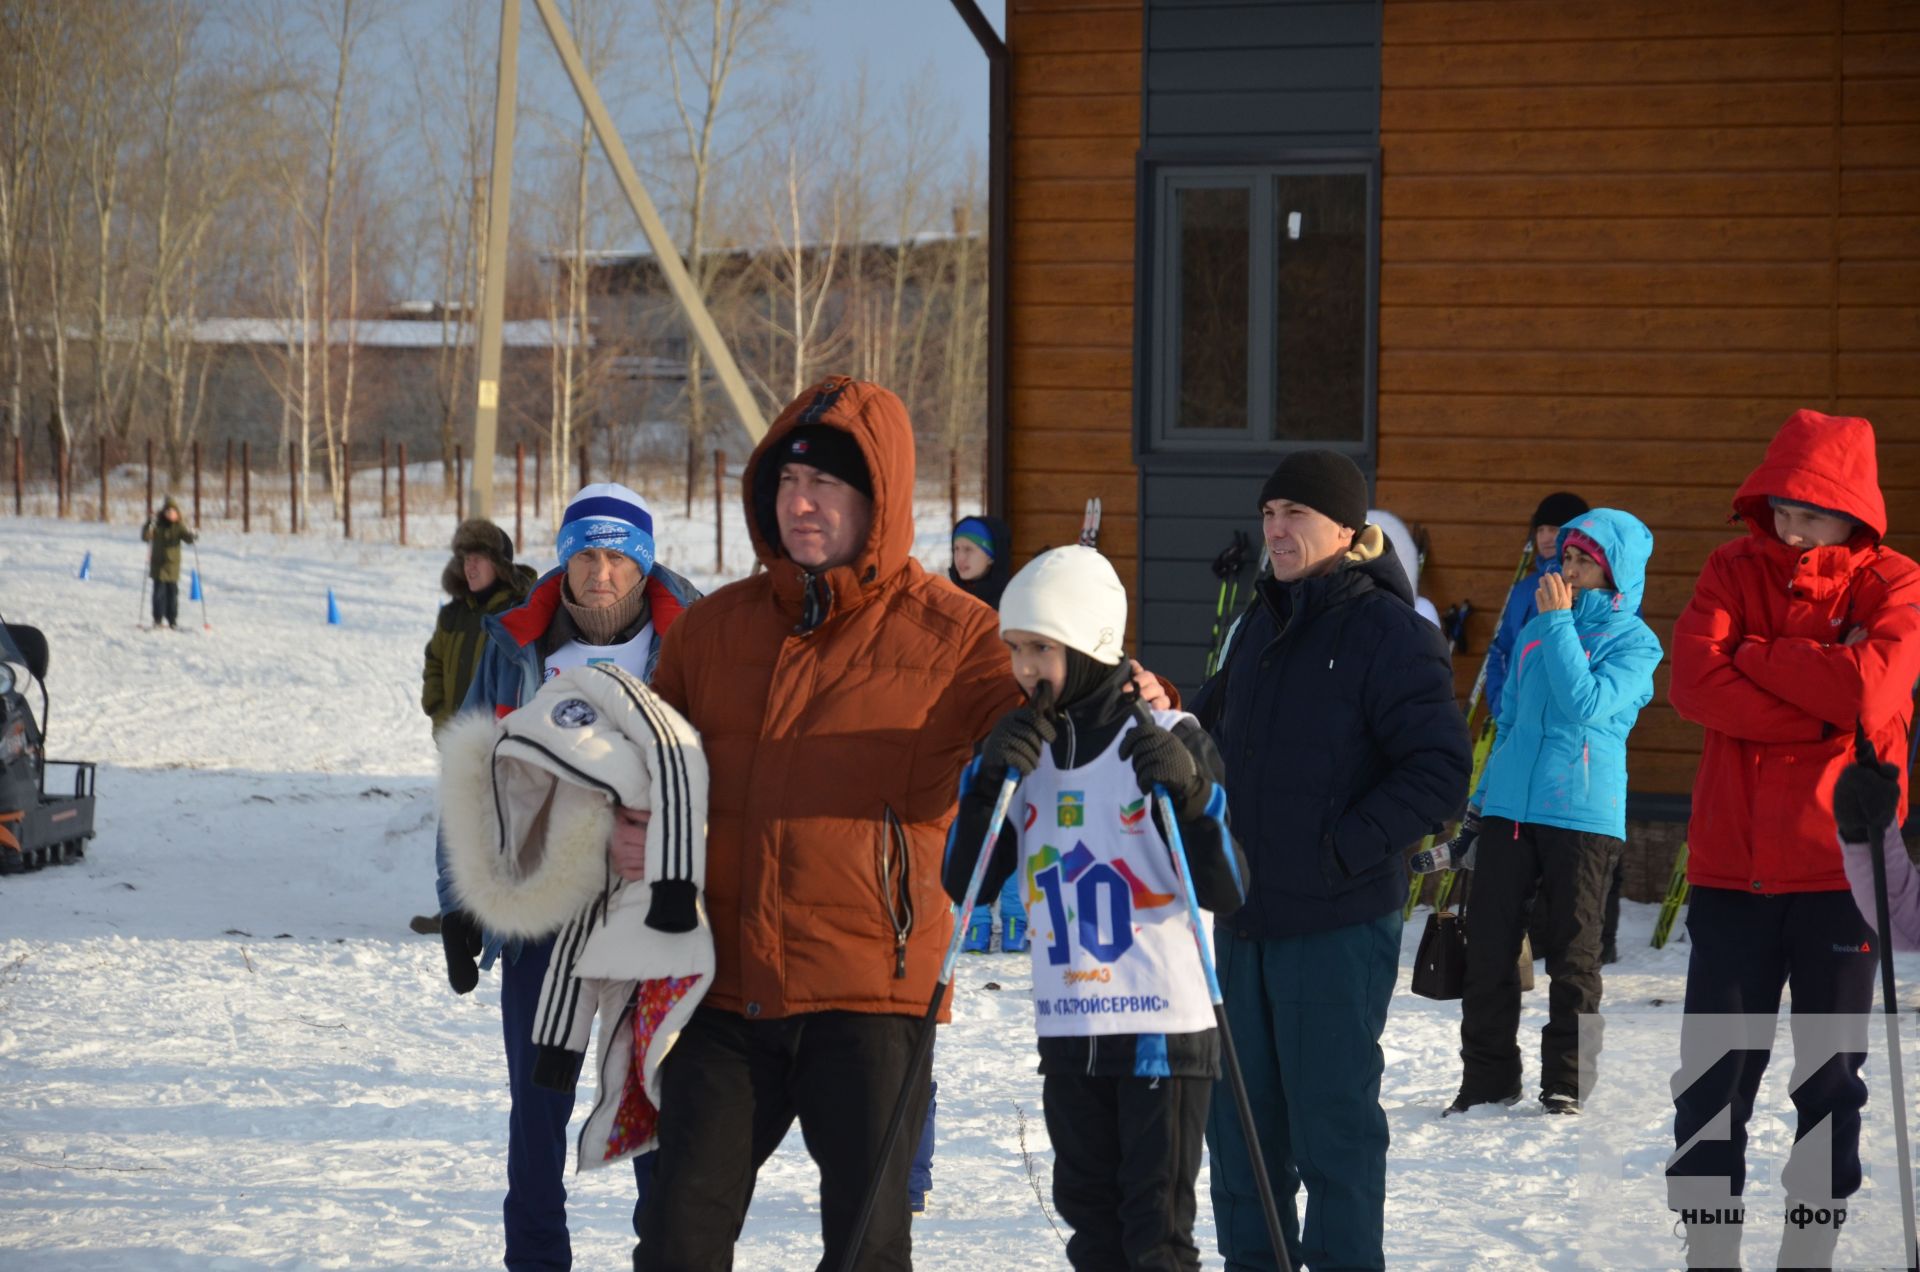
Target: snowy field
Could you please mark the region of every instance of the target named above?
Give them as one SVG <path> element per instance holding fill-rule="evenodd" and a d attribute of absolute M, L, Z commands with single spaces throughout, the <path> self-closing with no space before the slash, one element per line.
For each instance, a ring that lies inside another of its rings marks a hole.
<path fill-rule="evenodd" d="M 0 1265 L 10 1269 L 470 1269 L 498 1265 L 506 1109 L 495 979 L 464 999 L 446 989 L 439 942 L 407 932 L 408 916 L 431 909 L 434 755 L 418 701 L 420 658 L 439 601 L 440 549 L 212 533 L 200 547 L 210 628 L 183 591 L 180 635 L 137 630 L 143 550 L 132 527 L 0 519 L 0 612 L 45 629 L 53 646 L 51 755 L 100 760 L 98 836 L 81 864 L 0 880 Z M 1544 1118 L 1533 1103 L 1439 1121 L 1457 1082 L 1457 1009 L 1405 993 L 1419 921 L 1407 928 L 1401 985 L 1386 1034 L 1390 1160 L 1388 1258 L 1395 1267 L 1672 1266 L 1678 1251 L 1653 1207 L 1604 1214 L 1616 1228 L 1646 1232 L 1638 1257 L 1599 1259 L 1586 1235 L 1599 1196 L 1580 1206 L 1582 1119 Z M 1044 1197 L 1051 1165 L 1033 1066 L 1026 958 L 995 955 L 963 961 L 953 1017 L 935 1052 L 941 1111 L 934 1191 L 916 1229 L 916 1265 L 929 1270 L 1065 1266 Z M 1630 1127 L 1641 1172 L 1666 1152 L 1666 1077 L 1674 1059 L 1686 945 L 1648 949 L 1653 908 L 1628 904 L 1606 995 L 1613 1024 L 1596 1115 L 1611 1101 Z M 742 1269 L 805 1269 L 818 1258 L 815 1175 L 796 1132 L 763 1170 L 737 1260 Z M 570 1211 L 580 1268 L 626 1267 L 632 1178 L 622 1166 L 575 1181 Z M 662 519 L 661 558 L 711 586 L 712 530 Z M 1868 1143 L 1877 1163 L 1889 1154 L 1884 1063 L 1873 1061 Z M 1522 1018 L 1530 1092 L 1547 987 L 1544 975 Z M 920 543 L 930 568 L 945 568 L 945 500 Z M 1771 1266 L 1777 1219 L 1749 1231 L 1748 1266 Z M 1755 1156 L 1782 1151 L 1792 1128 L 1756 1118 Z M 1219 1267 L 1203 1174 L 1198 1237 L 1211 1267 Z M 1778 1062 L 1760 1098 L 1771 1109 L 1787 1106 Z M 1884 1214 L 1894 1176 L 1881 1168 L 1870 1191 Z M 337 594 L 345 625 L 325 625 L 326 589 Z M 443 544 L 451 524 L 417 526 L 416 537 Z M 1900 964 L 1911 995 L 1920 963 Z M 91 550 L 92 578 L 74 577 Z"/>

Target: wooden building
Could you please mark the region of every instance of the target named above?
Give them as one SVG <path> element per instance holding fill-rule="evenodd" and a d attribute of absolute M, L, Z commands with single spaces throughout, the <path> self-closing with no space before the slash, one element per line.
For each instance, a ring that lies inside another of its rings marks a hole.
<path fill-rule="evenodd" d="M 1010 63 L 1005 498 L 1020 556 L 1071 539 L 1087 496 L 1104 499 L 1103 545 L 1132 587 L 1141 657 L 1190 688 L 1200 677 L 1218 591 L 1207 565 L 1237 527 L 1257 533 L 1257 486 L 1288 446 L 1327 445 L 1347 450 L 1375 481 L 1376 503 L 1426 527 L 1432 545 L 1421 590 L 1441 607 L 1472 601 L 1469 654 L 1455 660 L 1463 696 L 1478 666 L 1540 495 L 1561 487 L 1636 513 L 1657 535 L 1645 616 L 1665 642 L 1706 555 L 1731 536 L 1729 500 L 1779 424 L 1800 405 L 1872 419 L 1896 548 L 1920 553 L 1920 5 L 1898 0 L 1393 0 L 1234 3 L 1187 0 L 1009 0 L 1005 40 Z M 1674 812 L 1691 783 L 1700 733 L 1665 705 L 1666 671 L 1635 735 L 1630 771 L 1640 810 Z"/>

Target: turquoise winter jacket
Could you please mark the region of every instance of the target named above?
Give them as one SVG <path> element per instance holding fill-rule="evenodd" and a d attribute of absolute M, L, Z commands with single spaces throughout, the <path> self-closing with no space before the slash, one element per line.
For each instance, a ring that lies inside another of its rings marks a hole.
<path fill-rule="evenodd" d="M 1624 838 L 1627 739 L 1639 712 L 1653 696 L 1653 674 L 1663 655 L 1658 638 L 1639 616 L 1654 536 L 1633 515 L 1614 509 L 1594 509 L 1561 528 L 1560 548 L 1573 530 L 1591 537 L 1603 549 L 1617 591 L 1591 590 L 1579 594 L 1571 610 L 1538 614 L 1522 628 L 1513 650 L 1513 670 L 1504 691 L 1498 718 L 1498 738 L 1474 801 L 1485 816 Z"/>

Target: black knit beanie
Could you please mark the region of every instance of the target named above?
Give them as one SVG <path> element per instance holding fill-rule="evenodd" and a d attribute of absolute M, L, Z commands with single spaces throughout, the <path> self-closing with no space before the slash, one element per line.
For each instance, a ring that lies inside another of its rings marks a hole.
<path fill-rule="evenodd" d="M 1350 458 L 1334 450 L 1298 450 L 1284 457 L 1268 477 L 1260 492 L 1259 502 L 1261 507 L 1271 500 L 1280 499 L 1310 507 L 1338 524 L 1357 531 L 1365 526 L 1368 506 L 1366 477 Z"/>
<path fill-rule="evenodd" d="M 823 424 L 809 424 L 793 428 L 780 440 L 775 470 L 789 463 L 804 463 L 839 479 L 869 498 L 873 495 L 870 470 L 863 452 L 852 434 L 843 429 Z"/>
<path fill-rule="evenodd" d="M 1591 510 L 1588 503 L 1577 494 L 1561 491 L 1547 495 L 1540 503 L 1533 514 L 1530 530 L 1543 526 L 1563 526 Z"/>

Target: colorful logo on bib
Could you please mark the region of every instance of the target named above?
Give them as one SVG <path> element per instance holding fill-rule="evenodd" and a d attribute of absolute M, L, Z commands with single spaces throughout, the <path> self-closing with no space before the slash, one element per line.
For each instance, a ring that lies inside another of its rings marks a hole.
<path fill-rule="evenodd" d="M 1119 817 L 1123 833 L 1131 835 L 1139 835 L 1144 833 L 1147 809 L 1145 796 L 1121 807 Z"/>
<path fill-rule="evenodd" d="M 543 675 L 543 681 L 551 680 L 559 674 L 559 668 L 551 666 L 545 668 Z"/>
<path fill-rule="evenodd" d="M 1085 800 L 1084 791 L 1062 791 L 1057 794 L 1057 825 L 1064 828 L 1085 826 Z"/>

